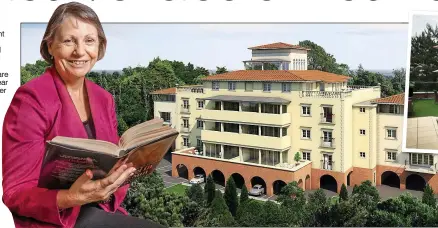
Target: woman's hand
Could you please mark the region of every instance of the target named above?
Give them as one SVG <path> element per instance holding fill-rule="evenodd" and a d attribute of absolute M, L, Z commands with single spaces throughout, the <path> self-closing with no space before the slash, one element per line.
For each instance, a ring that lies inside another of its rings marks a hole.
<path fill-rule="evenodd" d="M 59 190 L 57 198 L 58 208 L 63 209 L 75 206 L 78 206 L 93 202 L 105 200 L 106 199 L 117 190 L 119 186 L 125 182 L 130 176 L 134 174 L 136 168 L 123 164 L 105 178 L 97 180 L 92 180 L 93 174 L 91 170 L 86 170 L 86 172 L 78 178 L 68 190 Z"/>

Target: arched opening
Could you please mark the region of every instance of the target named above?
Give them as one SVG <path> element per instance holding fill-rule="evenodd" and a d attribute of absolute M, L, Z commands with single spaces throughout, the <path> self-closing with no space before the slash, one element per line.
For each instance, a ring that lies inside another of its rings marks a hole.
<path fill-rule="evenodd" d="M 335 178 L 330 175 L 323 175 L 320 179 L 320 188 L 335 192 L 337 192 L 337 182 Z"/>
<path fill-rule="evenodd" d="M 254 187 L 257 185 L 261 185 L 263 189 L 264 189 L 263 194 L 266 194 L 267 191 L 266 186 L 267 188 L 266 183 L 261 177 L 256 176 L 251 179 L 251 186 Z M 251 190 L 252 189 L 248 189 L 249 193 Z"/>
<path fill-rule="evenodd" d="M 406 179 L 406 189 L 411 190 L 420 191 L 424 191 L 425 185 L 426 187 L 426 182 L 424 179 L 424 178 L 417 174 L 410 174 Z"/>
<path fill-rule="evenodd" d="M 275 182 L 274 180 L 273 187 L 273 191 L 275 195 L 278 195 L 281 191 L 282 188 L 287 185 L 284 181 L 280 180 L 276 180 Z"/>
<path fill-rule="evenodd" d="M 298 182 L 298 188 L 299 186 L 302 190 L 303 188 L 303 182 L 301 178 Z"/>
<path fill-rule="evenodd" d="M 178 175 L 178 177 L 186 179 L 188 179 L 188 171 L 187 167 L 183 164 L 178 164 L 176 167 Z"/>
<path fill-rule="evenodd" d="M 217 170 L 215 170 L 212 172 L 212 176 L 215 183 L 222 186 L 225 186 L 225 179 L 224 175 L 221 171 Z"/>
<path fill-rule="evenodd" d="M 400 188 L 400 179 L 398 175 L 394 172 L 390 171 L 385 171 L 381 176 L 381 184 L 396 188 Z"/>
<path fill-rule="evenodd" d="M 233 179 L 236 185 L 236 188 L 241 189 L 244 184 L 245 184 L 245 180 L 244 180 L 243 176 L 238 173 L 233 173 L 231 176 Z"/>
<path fill-rule="evenodd" d="M 195 167 L 193 170 L 195 178 L 197 175 L 202 175 L 204 177 L 204 181 L 206 181 L 206 173 L 204 169 L 200 167 Z"/>
<path fill-rule="evenodd" d="M 310 190 L 311 188 L 311 182 L 310 175 L 307 175 L 305 181 L 305 188 L 306 190 Z"/>
<path fill-rule="evenodd" d="M 348 175 L 347 176 L 347 186 L 351 186 L 351 176 L 353 171 L 350 171 Z"/>

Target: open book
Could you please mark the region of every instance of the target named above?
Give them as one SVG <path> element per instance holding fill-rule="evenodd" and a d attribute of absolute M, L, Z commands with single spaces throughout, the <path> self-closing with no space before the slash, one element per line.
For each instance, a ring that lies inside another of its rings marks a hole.
<path fill-rule="evenodd" d="M 57 136 L 51 140 L 46 142 L 46 152 L 41 169 L 38 187 L 52 189 L 68 189 L 74 181 L 88 169 L 93 170 L 93 179 L 97 179 L 104 178 L 113 168 L 125 163 L 132 163 L 136 169 L 136 173 L 126 182 L 128 183 L 137 177 L 149 174 L 153 172 L 173 143 L 178 135 L 176 130 L 168 126 L 163 126 L 163 120 L 156 118 L 135 126 L 124 132 L 119 141 L 118 145 L 108 142 L 99 140 L 78 138 L 73 138 Z"/>

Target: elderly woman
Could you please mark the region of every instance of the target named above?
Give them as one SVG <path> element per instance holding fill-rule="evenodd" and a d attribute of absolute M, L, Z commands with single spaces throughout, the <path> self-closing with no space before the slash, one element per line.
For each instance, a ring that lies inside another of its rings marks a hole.
<path fill-rule="evenodd" d="M 136 170 L 128 164 L 118 165 L 103 179 L 93 180 L 93 172 L 88 170 L 68 189 L 51 190 L 37 187 L 42 160 L 45 153 L 45 142 L 59 135 L 80 138 L 92 138 L 117 143 L 118 139 L 114 99 L 110 93 L 85 78 L 96 62 L 104 57 L 107 42 L 101 23 L 93 10 L 83 4 L 75 3 L 67 3 L 59 6 L 52 15 L 43 38 L 40 50 L 44 59 L 52 65 L 45 73 L 22 86 L 17 90 L 5 117 L 3 128 L 3 201 L 13 214 L 14 222 L 17 227 L 140 227 L 159 227 L 151 221 L 128 216 L 126 211 L 120 206 L 128 190 L 129 185 L 119 186 Z"/>

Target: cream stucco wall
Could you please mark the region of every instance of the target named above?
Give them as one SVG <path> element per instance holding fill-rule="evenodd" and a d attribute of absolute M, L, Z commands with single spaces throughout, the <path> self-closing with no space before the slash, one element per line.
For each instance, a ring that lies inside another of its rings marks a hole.
<path fill-rule="evenodd" d="M 402 153 L 401 150 L 402 139 L 403 119 L 403 115 L 399 114 L 379 113 L 377 120 L 377 126 L 379 130 L 379 138 L 378 136 L 379 143 L 377 149 L 377 156 L 376 156 L 378 160 L 377 164 L 382 165 L 399 167 L 405 164 L 405 160 L 409 160 L 408 153 Z M 387 136 L 387 132 L 386 132 L 388 128 L 397 128 L 397 139 L 388 139 Z M 388 161 L 386 151 L 397 151 L 397 161 Z"/>
<path fill-rule="evenodd" d="M 155 102 L 154 103 L 154 116 L 156 117 L 160 117 L 160 112 L 170 112 L 171 117 L 171 127 L 176 126 L 177 120 L 179 117 L 179 115 L 177 115 L 177 109 L 176 104 L 175 102 L 157 101 Z"/>

